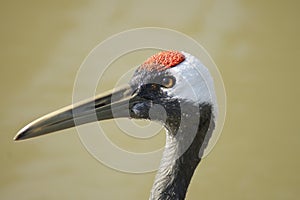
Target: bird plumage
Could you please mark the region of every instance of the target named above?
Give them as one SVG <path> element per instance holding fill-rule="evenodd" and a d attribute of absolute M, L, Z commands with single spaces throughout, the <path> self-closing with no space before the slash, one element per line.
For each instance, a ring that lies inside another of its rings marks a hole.
<path fill-rule="evenodd" d="M 122 117 L 153 120 L 162 123 L 166 129 L 166 144 L 162 159 L 150 195 L 150 200 L 180 200 L 185 198 L 188 187 L 194 172 L 200 161 L 213 131 L 217 115 L 217 104 L 213 80 L 207 68 L 195 57 L 185 52 L 173 51 L 163 51 L 147 59 L 135 72 L 128 86 L 112 93 L 98 96 L 94 99 L 82 102 L 75 105 L 64 108 L 40 118 L 21 129 L 14 140 L 20 140 L 29 138 L 68 128 L 75 126 L 96 121 Z M 154 105 L 161 105 L 158 108 Z"/>

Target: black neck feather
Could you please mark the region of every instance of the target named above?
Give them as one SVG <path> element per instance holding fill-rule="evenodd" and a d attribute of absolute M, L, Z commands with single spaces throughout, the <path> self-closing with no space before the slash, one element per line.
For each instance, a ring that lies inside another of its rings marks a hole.
<path fill-rule="evenodd" d="M 201 157 L 211 135 L 214 125 L 212 110 L 212 106 L 208 104 L 204 104 L 196 107 L 191 105 L 189 109 L 191 109 L 189 113 L 193 113 L 193 116 L 185 115 L 179 115 L 182 117 L 177 119 L 178 123 L 174 123 L 174 119 L 171 119 L 172 123 L 167 122 L 165 125 L 167 130 L 167 134 L 166 145 L 162 160 L 151 192 L 150 200 L 181 200 L 185 198 L 188 187 L 194 172 L 201 159 Z M 184 123 L 180 125 L 180 121 L 184 120 Z M 199 117 L 194 118 L 197 113 Z M 172 116 L 174 116 L 173 112 Z"/>

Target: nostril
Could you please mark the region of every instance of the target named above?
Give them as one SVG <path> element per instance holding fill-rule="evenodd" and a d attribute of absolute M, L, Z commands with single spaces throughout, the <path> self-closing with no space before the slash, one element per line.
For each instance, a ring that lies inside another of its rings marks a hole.
<path fill-rule="evenodd" d="M 152 104 L 150 101 L 145 101 L 147 102 L 140 102 L 133 105 L 131 109 L 131 113 L 136 117 L 138 118 L 142 118 L 147 119 L 149 115 L 149 109 L 151 108 Z"/>
<path fill-rule="evenodd" d="M 137 103 L 131 108 L 133 109 L 131 109 L 134 114 L 138 116 L 140 115 L 143 109 L 144 108 L 143 103 Z"/>

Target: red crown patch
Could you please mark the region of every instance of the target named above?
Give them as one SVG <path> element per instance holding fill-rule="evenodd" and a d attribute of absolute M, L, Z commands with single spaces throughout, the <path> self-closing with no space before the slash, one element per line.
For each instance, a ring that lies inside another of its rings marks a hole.
<path fill-rule="evenodd" d="M 153 71 L 163 71 L 169 68 L 173 67 L 177 65 L 185 60 L 185 57 L 181 52 L 177 51 L 163 51 L 159 53 L 152 56 L 145 61 L 139 68 L 139 70 L 144 69 L 142 70 Z"/>

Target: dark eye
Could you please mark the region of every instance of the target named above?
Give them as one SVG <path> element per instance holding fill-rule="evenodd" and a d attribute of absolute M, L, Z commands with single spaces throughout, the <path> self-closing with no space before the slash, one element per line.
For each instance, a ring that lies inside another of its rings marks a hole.
<path fill-rule="evenodd" d="M 171 76 L 166 76 L 168 77 L 164 77 L 161 82 L 162 86 L 168 88 L 170 88 L 174 86 L 175 84 L 175 78 Z"/>

